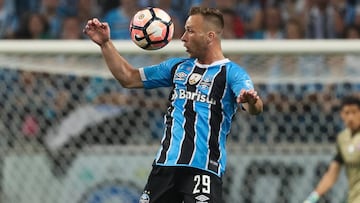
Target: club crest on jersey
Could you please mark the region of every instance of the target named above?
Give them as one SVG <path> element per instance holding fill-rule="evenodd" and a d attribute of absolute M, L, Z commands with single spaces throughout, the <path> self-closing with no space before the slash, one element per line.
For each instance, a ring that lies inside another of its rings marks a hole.
<path fill-rule="evenodd" d="M 198 83 L 201 79 L 202 75 L 201 75 L 197 73 L 194 73 L 190 75 L 189 82 L 190 85 L 194 85 Z"/>

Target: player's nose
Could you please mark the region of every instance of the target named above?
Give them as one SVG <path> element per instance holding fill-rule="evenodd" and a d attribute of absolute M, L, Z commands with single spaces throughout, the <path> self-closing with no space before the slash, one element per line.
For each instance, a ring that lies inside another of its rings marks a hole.
<path fill-rule="evenodd" d="M 184 32 L 180 39 L 182 40 L 180 41 L 186 42 L 187 41 L 186 32 Z"/>

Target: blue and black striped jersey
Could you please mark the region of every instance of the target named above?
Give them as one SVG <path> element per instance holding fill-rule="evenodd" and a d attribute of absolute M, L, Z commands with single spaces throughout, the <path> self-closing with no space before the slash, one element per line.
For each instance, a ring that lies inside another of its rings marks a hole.
<path fill-rule="evenodd" d="M 171 103 L 165 117 L 165 128 L 161 146 L 158 152 L 155 160 L 155 164 L 165 166 L 187 166 L 202 169 L 216 174 L 221 177 L 225 170 L 226 164 L 226 138 L 230 130 L 232 118 L 236 111 L 238 106 L 236 102 L 236 98 L 242 89 L 254 89 L 253 84 L 247 72 L 241 67 L 228 59 L 217 61 L 209 65 L 199 64 L 194 58 L 172 58 L 156 65 L 140 68 L 140 72 L 144 87 L 148 89 L 159 87 L 172 87 L 171 95 L 169 97 Z"/>

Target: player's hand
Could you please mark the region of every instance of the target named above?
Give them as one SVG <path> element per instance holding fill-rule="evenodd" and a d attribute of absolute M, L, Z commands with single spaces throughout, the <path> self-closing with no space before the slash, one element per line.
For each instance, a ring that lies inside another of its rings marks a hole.
<path fill-rule="evenodd" d="M 320 197 L 318 194 L 319 193 L 313 192 L 312 192 L 303 203 L 317 203 Z"/>
<path fill-rule="evenodd" d="M 237 103 L 247 103 L 252 105 L 256 103 L 259 98 L 259 97 L 256 91 L 254 90 L 243 90 L 245 89 L 241 90 L 240 94 L 237 98 Z"/>
<path fill-rule="evenodd" d="M 97 18 L 89 19 L 83 31 L 90 39 L 100 46 L 110 40 L 110 29 L 108 24 L 104 22 L 100 22 Z"/>
<path fill-rule="evenodd" d="M 317 203 L 317 201 L 308 200 L 308 199 L 303 202 L 304 203 Z"/>

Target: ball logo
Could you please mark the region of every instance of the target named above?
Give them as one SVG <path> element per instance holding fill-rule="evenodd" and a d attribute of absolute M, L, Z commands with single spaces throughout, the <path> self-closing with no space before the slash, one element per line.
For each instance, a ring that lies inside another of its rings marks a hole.
<path fill-rule="evenodd" d="M 144 36 L 142 37 L 138 35 L 136 35 L 134 36 L 136 41 L 140 41 L 146 38 Z"/>
<path fill-rule="evenodd" d="M 145 14 L 141 13 L 138 17 L 138 20 L 141 20 L 145 18 Z"/>

